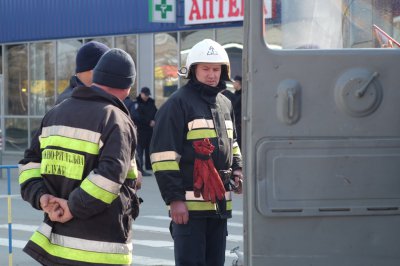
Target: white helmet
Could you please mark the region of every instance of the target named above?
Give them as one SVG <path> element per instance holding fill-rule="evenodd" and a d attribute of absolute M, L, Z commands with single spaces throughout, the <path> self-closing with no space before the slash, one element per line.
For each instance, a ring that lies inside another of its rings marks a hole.
<path fill-rule="evenodd" d="M 191 66 L 200 63 L 219 63 L 227 68 L 222 67 L 221 80 L 230 81 L 230 63 L 229 58 L 224 48 L 218 43 L 210 39 L 204 39 L 193 46 L 190 51 L 187 57 L 186 66 L 181 68 L 178 72 L 179 75 L 189 79 L 190 75 Z"/>

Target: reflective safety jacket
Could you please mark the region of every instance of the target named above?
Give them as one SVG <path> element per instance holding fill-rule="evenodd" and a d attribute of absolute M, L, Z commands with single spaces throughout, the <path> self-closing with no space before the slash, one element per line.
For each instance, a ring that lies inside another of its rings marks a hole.
<path fill-rule="evenodd" d="M 225 88 L 225 83 L 221 81 L 217 88 L 209 86 L 194 80 L 189 80 L 188 84 L 177 91 L 163 104 L 157 113 L 155 118 L 156 124 L 154 129 L 150 148 L 152 165 L 162 197 L 167 205 L 174 201 L 180 200 L 185 201 L 188 208 L 190 217 L 204 217 L 227 218 L 231 217 L 232 205 L 230 187 L 225 183 L 226 194 L 224 200 L 213 203 L 194 197 L 193 188 L 193 172 L 195 153 L 191 142 L 208 138 L 216 148 L 212 154 L 212 159 L 217 170 L 238 169 L 242 167 L 241 153 L 236 141 L 235 122 L 231 102 L 219 92 Z"/>
<path fill-rule="evenodd" d="M 68 206 L 73 216 L 72 220 L 65 223 L 52 222 L 45 213 L 43 223 L 33 235 L 23 250 L 43 265 L 128 265 L 132 264 L 131 213 L 131 203 L 134 193 L 133 186 L 137 174 L 134 157 L 136 143 L 135 130 L 124 104 L 117 98 L 96 87 L 79 87 L 74 90 L 72 96 L 50 110 L 44 117 L 39 128 L 19 165 L 19 180 L 22 198 L 30 203 L 35 209 L 41 209 L 39 199 L 44 194 L 49 194 L 68 200 Z"/>

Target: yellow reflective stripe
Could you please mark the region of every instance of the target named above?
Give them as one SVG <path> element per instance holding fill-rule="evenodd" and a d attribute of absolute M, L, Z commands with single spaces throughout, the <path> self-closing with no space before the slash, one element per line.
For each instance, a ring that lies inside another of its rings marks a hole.
<path fill-rule="evenodd" d="M 99 154 L 99 145 L 96 143 L 92 143 L 87 141 L 76 139 L 72 139 L 67 137 L 57 136 L 51 136 L 47 137 L 41 137 L 40 140 L 40 148 L 43 149 L 50 146 L 62 147 L 63 148 L 70 149 L 87 153 L 97 155 Z"/>
<path fill-rule="evenodd" d="M 185 199 L 188 201 L 204 201 L 203 197 L 200 194 L 200 197 L 195 197 L 194 192 L 192 191 L 186 191 L 185 194 Z M 231 200 L 232 198 L 232 193 L 231 191 L 227 191 L 226 193 L 225 191 L 225 199 L 227 200 Z"/>
<path fill-rule="evenodd" d="M 197 139 L 212 138 L 216 138 L 217 136 L 217 135 L 214 129 L 198 129 L 196 130 L 192 130 L 187 133 L 187 139 L 190 140 Z"/>
<path fill-rule="evenodd" d="M 157 162 L 152 164 L 152 168 L 154 172 L 154 173 L 158 171 L 162 171 L 173 170 L 179 171 L 180 170 L 179 165 L 176 161 L 164 161 L 162 162 Z"/>
<path fill-rule="evenodd" d="M 99 144 L 100 149 L 101 148 L 103 144 L 101 140 L 101 134 L 98 132 L 93 131 L 85 129 L 65 126 L 59 125 L 52 125 L 54 126 L 50 126 L 42 128 L 41 136 L 39 137 L 60 136 L 66 137 L 68 138 L 81 140 L 97 144 Z"/>
<path fill-rule="evenodd" d="M 127 177 L 127 179 L 137 179 L 138 173 L 138 169 L 136 168 L 134 169 L 132 169 L 128 170 Z"/>
<path fill-rule="evenodd" d="M 127 174 L 127 178 L 130 179 L 136 179 L 138 175 L 138 171 L 136 163 L 136 160 L 134 159 L 132 160 L 131 161 L 130 167 Z"/>
<path fill-rule="evenodd" d="M 201 118 L 203 119 L 195 119 L 189 122 L 188 125 L 188 130 L 190 130 L 202 128 L 207 128 L 211 129 L 215 128 L 214 123 L 212 119 L 207 119 Z"/>
<path fill-rule="evenodd" d="M 30 162 L 24 165 L 22 164 L 18 164 L 19 173 L 20 175 L 23 171 L 33 169 L 40 169 L 40 163 Z"/>
<path fill-rule="evenodd" d="M 225 125 L 227 129 L 232 129 L 233 131 L 233 122 L 230 120 L 225 120 Z"/>
<path fill-rule="evenodd" d="M 50 149 L 46 149 L 42 151 L 42 156 L 41 173 L 44 174 L 57 175 L 76 180 L 82 180 L 82 176 L 84 171 L 85 162 L 85 158 L 82 154 L 73 153 L 61 150 Z"/>
<path fill-rule="evenodd" d="M 71 248 L 61 246 L 52 244 L 49 239 L 44 236 L 40 232 L 36 231 L 33 235 L 30 240 L 35 243 L 42 248 L 48 253 L 53 256 L 69 260 L 85 262 L 89 263 L 108 264 L 132 264 L 132 254 L 116 254 L 88 251 Z"/>
<path fill-rule="evenodd" d="M 42 223 L 37 231 L 50 240 L 51 243 L 55 245 L 87 251 L 103 253 L 128 254 L 132 253 L 132 242 L 124 243 L 110 242 L 102 241 L 98 241 L 86 239 L 58 234 L 53 232 L 53 227 L 45 223 Z"/>
<path fill-rule="evenodd" d="M 227 129 L 227 132 L 228 138 L 233 139 L 233 129 Z"/>
<path fill-rule="evenodd" d="M 217 207 L 215 203 L 203 201 L 186 201 L 186 204 L 189 211 L 216 211 L 217 209 Z M 232 201 L 226 201 L 226 210 L 231 211 L 232 209 Z"/>
<path fill-rule="evenodd" d="M 87 177 L 86 179 L 82 182 L 80 187 L 87 193 L 93 197 L 105 203 L 110 204 L 119 196 L 99 187 L 88 179 Z"/>
<path fill-rule="evenodd" d="M 32 168 L 34 169 L 30 169 L 22 171 L 19 176 L 19 184 L 21 184 L 25 182 L 30 179 L 37 178 L 42 178 L 41 174 L 41 170 L 37 168 Z"/>
<path fill-rule="evenodd" d="M 235 147 L 234 149 L 233 147 L 233 155 L 241 155 L 241 152 L 239 147 Z"/>
<path fill-rule="evenodd" d="M 161 161 L 176 161 L 179 163 L 181 156 L 177 152 L 173 151 L 166 151 L 162 152 L 152 153 L 150 156 L 151 162 L 153 163 Z"/>

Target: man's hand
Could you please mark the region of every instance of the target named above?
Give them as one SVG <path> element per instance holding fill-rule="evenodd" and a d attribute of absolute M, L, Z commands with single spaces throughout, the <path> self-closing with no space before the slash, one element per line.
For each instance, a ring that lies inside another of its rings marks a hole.
<path fill-rule="evenodd" d="M 50 215 L 51 214 L 55 216 L 62 215 L 63 211 L 59 204 L 50 202 L 50 200 L 54 199 L 55 198 L 53 195 L 47 194 L 43 194 L 40 198 L 40 206 L 44 212 L 45 212 Z"/>
<path fill-rule="evenodd" d="M 139 170 L 138 173 L 138 174 L 135 184 L 135 188 L 136 190 L 140 190 L 142 185 L 142 174 Z"/>
<path fill-rule="evenodd" d="M 237 188 L 234 192 L 237 194 L 242 194 L 243 190 L 243 177 L 242 170 L 240 169 L 238 169 L 234 171 L 233 174 L 235 186 Z"/>
<path fill-rule="evenodd" d="M 170 211 L 171 217 L 174 223 L 179 224 L 187 224 L 187 223 L 189 219 L 189 215 L 187 207 L 185 202 L 183 201 L 174 201 L 170 203 Z"/>
<path fill-rule="evenodd" d="M 61 198 L 53 197 L 49 202 L 53 204 L 58 204 L 62 210 L 62 212 L 53 212 L 49 214 L 49 217 L 51 221 L 56 222 L 65 223 L 71 220 L 73 217 L 69 209 L 67 200 Z"/>

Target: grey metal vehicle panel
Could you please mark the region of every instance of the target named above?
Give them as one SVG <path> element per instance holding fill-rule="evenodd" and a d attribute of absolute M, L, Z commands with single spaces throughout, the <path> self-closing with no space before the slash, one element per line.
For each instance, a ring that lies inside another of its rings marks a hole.
<path fill-rule="evenodd" d="M 346 49 L 272 49 L 266 45 L 263 36 L 262 1 L 246 1 L 244 29 L 243 74 L 243 120 L 245 171 L 244 216 L 245 266 L 328 265 L 376 265 L 383 266 L 400 265 L 400 120 L 399 89 L 400 49 Z M 300 8 L 303 1 L 291 1 Z"/>

